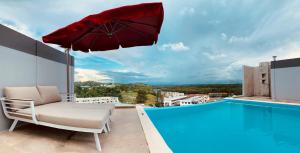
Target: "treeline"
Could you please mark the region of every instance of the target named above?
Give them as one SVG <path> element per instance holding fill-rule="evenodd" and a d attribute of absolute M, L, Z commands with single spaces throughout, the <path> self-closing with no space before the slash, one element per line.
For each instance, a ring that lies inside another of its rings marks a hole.
<path fill-rule="evenodd" d="M 148 85 L 142 84 L 116 84 L 115 87 L 106 87 L 101 83 L 90 81 L 86 81 L 88 82 L 75 82 L 75 93 L 78 98 L 95 97 L 102 97 L 107 96 L 114 97 L 118 97 L 120 101 L 128 103 L 151 103 L 148 101 L 153 101 L 155 94 L 152 87 Z"/>
<path fill-rule="evenodd" d="M 85 85 L 81 85 L 81 83 L 77 83 L 77 81 L 74 86 L 75 90 L 75 92 L 76 96 L 80 98 L 93 97 L 107 97 L 105 96 L 112 97 L 118 97 L 122 99 L 121 94 L 121 90 L 118 88 L 103 87 L 99 85 L 95 85 L 89 86 Z"/>
<path fill-rule="evenodd" d="M 164 86 L 160 87 L 158 86 L 162 91 L 181 92 L 187 94 L 199 94 L 218 93 L 225 93 L 237 95 L 241 95 L 242 93 L 242 85 L 240 84 L 212 84 L 210 85 L 190 85 L 172 86 Z"/>
<path fill-rule="evenodd" d="M 135 92 L 144 91 L 146 93 L 153 93 L 153 87 L 149 85 L 143 84 L 142 84 L 138 83 L 140 84 L 117 84 L 116 87 L 123 91 L 127 92 L 130 91 Z"/>

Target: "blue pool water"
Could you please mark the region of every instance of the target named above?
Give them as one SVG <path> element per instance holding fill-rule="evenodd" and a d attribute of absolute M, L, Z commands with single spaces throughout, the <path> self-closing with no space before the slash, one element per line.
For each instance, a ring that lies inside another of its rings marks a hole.
<path fill-rule="evenodd" d="M 170 148 L 176 153 L 300 153 L 300 106 L 296 106 L 277 104 L 273 104 L 258 102 L 254 102 L 234 100 L 224 100 L 214 103 L 182 107 L 158 108 L 150 108 L 144 109 Z"/>

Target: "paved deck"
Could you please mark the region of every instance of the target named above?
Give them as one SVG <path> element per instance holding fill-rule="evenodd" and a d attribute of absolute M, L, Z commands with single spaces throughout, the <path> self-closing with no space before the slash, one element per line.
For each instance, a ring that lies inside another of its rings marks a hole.
<path fill-rule="evenodd" d="M 94 138 L 92 134 L 86 133 L 74 132 L 62 130 L 29 124 L 18 128 L 12 133 L 6 132 L 0 132 L 0 152 L 7 153 L 96 153 Z M 107 134 L 101 134 L 100 139 L 102 147 L 102 153 L 149 153 L 149 151 L 145 137 L 135 108 L 126 109 L 117 109 L 114 113 L 112 118 L 111 133 Z"/>

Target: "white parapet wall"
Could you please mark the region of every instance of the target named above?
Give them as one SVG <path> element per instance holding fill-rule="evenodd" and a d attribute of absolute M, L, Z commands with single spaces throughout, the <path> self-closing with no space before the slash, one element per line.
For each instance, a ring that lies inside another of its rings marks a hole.
<path fill-rule="evenodd" d="M 292 100 L 299 101 L 300 99 L 300 58 L 296 59 L 294 59 L 282 60 L 274 62 L 275 61 L 272 62 L 271 77 L 272 100 L 285 100 L 294 101 Z"/>
<path fill-rule="evenodd" d="M 54 85 L 58 87 L 61 93 L 66 93 L 66 69 L 65 58 L 64 54 L 60 51 L 50 47 L 42 43 L 6 27 L 0 24 L 0 72 L 0 97 L 4 96 L 3 95 L 3 88 L 9 86 L 25 86 L 48 85 Z M 0 131 L 8 129 L 10 122 L 3 114 L 1 107 L 0 109 Z M 70 70 L 72 72 L 71 77 L 72 81 L 74 78 L 74 60 L 72 57 L 72 65 Z M 73 83 L 71 83 L 71 91 L 73 91 Z"/>

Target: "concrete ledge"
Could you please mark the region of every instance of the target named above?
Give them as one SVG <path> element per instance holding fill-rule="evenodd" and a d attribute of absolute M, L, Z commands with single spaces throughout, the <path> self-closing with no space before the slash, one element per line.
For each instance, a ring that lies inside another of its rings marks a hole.
<path fill-rule="evenodd" d="M 154 125 L 144 110 L 143 106 L 137 105 L 136 107 L 138 115 L 140 119 L 145 135 L 148 145 L 150 152 L 151 153 L 173 153 L 166 143 L 163 138 L 155 127 Z"/>
<path fill-rule="evenodd" d="M 115 108 L 117 109 L 121 109 L 134 108 L 137 106 L 133 104 L 117 103 L 119 104 L 115 104 Z"/>

